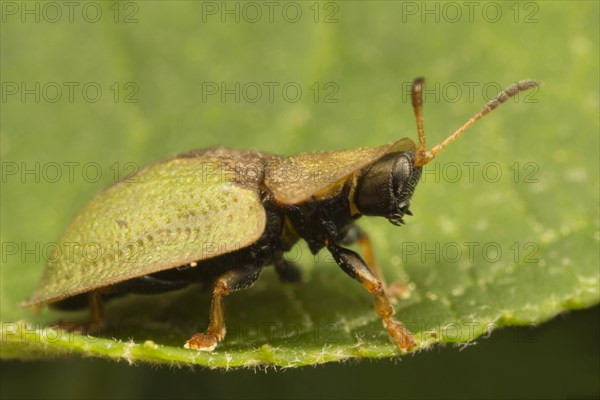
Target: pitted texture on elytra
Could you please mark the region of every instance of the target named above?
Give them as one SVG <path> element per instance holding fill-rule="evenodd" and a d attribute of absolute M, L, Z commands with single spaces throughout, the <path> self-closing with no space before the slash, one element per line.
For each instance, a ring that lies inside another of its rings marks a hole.
<path fill-rule="evenodd" d="M 264 178 L 265 172 L 265 167 L 271 158 L 277 158 L 281 157 L 269 153 L 256 150 L 231 149 L 223 147 L 213 147 L 204 149 L 198 149 L 180 154 L 175 158 L 193 158 L 197 160 L 208 159 L 215 162 L 206 168 L 206 173 L 215 174 L 221 174 L 229 180 L 235 182 L 244 187 L 255 190 L 259 190 L 259 187 Z"/>
<path fill-rule="evenodd" d="M 327 152 L 317 152 L 301 153 L 288 158 L 276 157 L 270 159 L 266 167 L 265 183 L 273 193 L 277 201 L 284 204 L 298 204 L 341 181 L 357 171 L 388 153 L 399 151 L 414 151 L 416 147 L 413 141 L 407 137 L 395 142 L 375 148 L 361 148 L 343 151 Z"/>
<path fill-rule="evenodd" d="M 61 239 L 59 250 L 48 265 L 39 288 L 27 303 L 31 305 L 61 299 L 136 277 L 224 254 L 249 245 L 259 238 L 264 231 L 266 215 L 257 191 L 244 188 L 234 182 L 231 174 L 221 168 L 222 165 L 209 157 L 176 158 L 148 166 L 130 179 L 119 183 L 99 194 L 78 214 Z"/>

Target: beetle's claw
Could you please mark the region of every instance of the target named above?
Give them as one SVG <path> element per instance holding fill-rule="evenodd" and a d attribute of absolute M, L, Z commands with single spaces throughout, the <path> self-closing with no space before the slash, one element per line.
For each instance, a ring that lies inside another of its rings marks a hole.
<path fill-rule="evenodd" d="M 212 335 L 203 333 L 197 333 L 190 338 L 184 345 L 184 348 L 191 349 L 199 351 L 204 351 L 211 352 L 217 347 L 218 341 L 216 337 Z"/>

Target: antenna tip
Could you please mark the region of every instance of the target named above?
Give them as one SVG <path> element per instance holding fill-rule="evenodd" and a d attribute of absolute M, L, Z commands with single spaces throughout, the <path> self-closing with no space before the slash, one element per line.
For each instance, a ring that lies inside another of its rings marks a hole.
<path fill-rule="evenodd" d="M 507 89 L 506 91 L 509 95 L 513 95 L 520 91 L 524 91 L 529 89 L 540 85 L 541 83 L 539 81 L 531 80 L 522 80 Z"/>
<path fill-rule="evenodd" d="M 523 80 L 521 82 L 520 80 L 517 84 L 523 91 L 532 87 L 539 86 L 542 84 L 540 81 L 534 80 Z"/>
<path fill-rule="evenodd" d="M 422 77 L 418 77 L 413 80 L 412 85 L 411 91 L 412 93 L 416 92 L 420 92 L 422 91 L 422 87 L 424 84 L 425 79 Z"/>
<path fill-rule="evenodd" d="M 420 109 L 422 105 L 422 88 L 424 84 L 424 77 L 419 77 L 414 79 L 412 83 L 411 89 L 412 105 L 415 110 Z M 417 117 L 418 120 L 421 117 Z M 420 114 L 420 111 L 417 113 Z"/>

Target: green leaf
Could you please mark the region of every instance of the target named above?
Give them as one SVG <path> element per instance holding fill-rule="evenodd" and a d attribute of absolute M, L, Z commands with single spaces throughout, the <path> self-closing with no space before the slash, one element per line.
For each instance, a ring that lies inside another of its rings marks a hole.
<path fill-rule="evenodd" d="M 2 26 L 2 119 L 0 132 L 2 165 L 1 222 L 2 257 L 0 311 L 3 358 L 38 359 L 74 354 L 138 362 L 192 364 L 223 368 L 264 364 L 289 367 L 361 357 L 398 357 L 373 309 L 371 296 L 341 271 L 324 252 L 313 257 L 302 244 L 288 256 L 302 266 L 305 282 L 296 286 L 280 284 L 269 267 L 254 287 L 226 298 L 227 339 L 211 354 L 182 349 L 185 340 L 208 324 L 209 291 L 196 287 L 159 296 L 127 296 L 107 303 L 108 326 L 98 336 L 55 331 L 49 323 L 59 320 L 86 321 L 86 312 L 31 311 L 18 305 L 33 292 L 55 242 L 77 211 L 99 191 L 147 163 L 191 149 L 218 145 L 265 150 L 281 154 L 380 145 L 405 136 L 417 138 L 407 88 L 414 76 L 426 76 L 425 125 L 429 145 L 435 144 L 470 117 L 501 88 L 523 78 L 543 81 L 541 89 L 508 102 L 488 116 L 426 167 L 412 203 L 413 217 L 400 229 L 376 218 L 360 220 L 375 242 L 376 257 L 389 282 L 403 282 L 404 297 L 395 302 L 396 316 L 416 335 L 418 352 L 444 342 L 463 345 L 504 325 L 537 325 L 565 311 L 599 303 L 598 216 L 598 4 L 535 3 L 517 15 L 502 2 L 504 17 L 495 23 L 477 13 L 473 20 L 426 22 L 408 12 L 403 2 L 337 3 L 337 8 L 322 8 L 317 24 L 309 3 L 299 3 L 304 17 L 292 24 L 277 14 L 274 21 L 238 22 L 205 13 L 205 3 L 175 2 L 166 9 L 161 2 L 146 2 L 116 16 L 108 3 L 100 3 L 104 17 L 95 24 L 84 19 L 36 22 L 7 14 Z M 337 22 L 323 23 L 323 17 L 334 10 Z M 123 23 L 125 12 L 132 13 L 137 22 Z M 293 89 L 303 90 L 297 102 Z"/>

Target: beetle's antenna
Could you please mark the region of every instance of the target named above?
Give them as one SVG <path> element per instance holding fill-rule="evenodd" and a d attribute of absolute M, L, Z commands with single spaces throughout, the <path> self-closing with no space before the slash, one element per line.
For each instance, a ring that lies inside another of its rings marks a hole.
<path fill-rule="evenodd" d="M 422 93 L 422 89 L 424 82 L 424 78 L 420 77 L 414 80 L 412 84 L 411 89 L 412 104 L 416 120 L 419 144 L 416 156 L 417 160 L 425 158 L 426 152 L 426 146 L 424 130 L 423 119 L 423 110 Z"/>
<path fill-rule="evenodd" d="M 525 80 L 514 84 L 498 94 L 496 98 L 487 103 L 485 107 L 471 118 L 441 143 L 435 146 L 429 151 L 424 151 L 424 136 L 422 141 L 421 138 L 423 134 L 422 129 L 422 120 L 419 128 L 420 111 L 422 107 L 418 107 L 419 114 L 417 117 L 417 121 L 419 137 L 419 147 L 415 159 L 415 166 L 421 166 L 426 164 L 432 160 L 440 152 L 460 136 L 477 121 L 503 103 L 509 98 L 514 96 L 518 93 L 539 85 L 539 81 Z M 413 107 L 415 107 L 415 114 L 417 114 L 417 108 L 415 105 L 415 98 L 420 99 L 420 87 L 423 81 L 418 79 L 413 84 Z M 415 85 L 419 86 L 419 95 L 415 94 L 414 89 Z"/>

